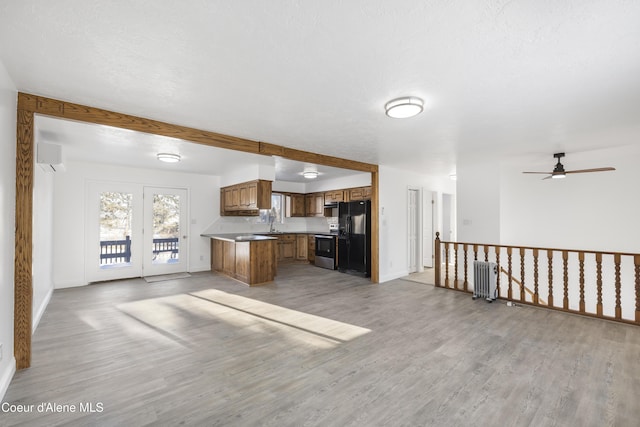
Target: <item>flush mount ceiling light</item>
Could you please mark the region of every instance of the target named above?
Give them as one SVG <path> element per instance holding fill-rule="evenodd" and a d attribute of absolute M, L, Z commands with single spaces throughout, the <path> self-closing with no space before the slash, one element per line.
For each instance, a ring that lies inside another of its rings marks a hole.
<path fill-rule="evenodd" d="M 310 179 L 314 179 L 317 178 L 318 174 L 318 172 L 317 171 L 307 170 L 309 171 L 304 171 L 302 174 L 304 178 Z"/>
<path fill-rule="evenodd" d="M 158 153 L 157 155 L 157 159 L 164 162 L 170 163 L 174 163 L 178 162 L 182 159 L 181 158 L 179 154 L 169 153 Z"/>
<path fill-rule="evenodd" d="M 385 106 L 385 111 L 388 116 L 394 118 L 407 118 L 415 116 L 423 111 L 423 107 L 424 103 L 422 99 L 415 97 L 402 97 L 389 101 Z"/>

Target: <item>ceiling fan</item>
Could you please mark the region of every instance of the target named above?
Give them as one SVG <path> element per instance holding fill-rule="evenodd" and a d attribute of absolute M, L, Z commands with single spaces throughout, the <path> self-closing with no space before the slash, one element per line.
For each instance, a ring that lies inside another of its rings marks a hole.
<path fill-rule="evenodd" d="M 560 161 L 561 158 L 565 156 L 565 153 L 556 153 L 552 156 L 558 159 L 557 163 L 554 168 L 553 172 L 522 172 L 528 174 L 548 174 L 550 175 L 542 179 L 554 178 L 555 179 L 561 178 L 565 178 L 567 174 L 579 173 L 596 172 L 609 171 L 613 171 L 616 169 L 612 167 L 595 168 L 578 170 L 565 171 L 564 167 Z"/>

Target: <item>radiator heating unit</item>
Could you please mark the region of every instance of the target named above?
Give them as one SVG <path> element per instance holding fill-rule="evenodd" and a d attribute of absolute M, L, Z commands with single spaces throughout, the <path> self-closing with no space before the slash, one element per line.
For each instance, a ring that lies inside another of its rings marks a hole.
<path fill-rule="evenodd" d="M 493 262 L 474 261 L 474 286 L 473 299 L 483 298 L 490 302 L 491 302 L 497 298 L 497 264 Z"/>

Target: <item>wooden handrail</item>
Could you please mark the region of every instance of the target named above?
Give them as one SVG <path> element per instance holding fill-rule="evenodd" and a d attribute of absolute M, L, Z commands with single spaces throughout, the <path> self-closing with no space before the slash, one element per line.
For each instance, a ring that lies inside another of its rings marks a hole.
<path fill-rule="evenodd" d="M 535 247 L 478 243 L 440 241 L 440 234 L 436 232 L 435 247 L 435 286 L 470 293 L 474 291 L 468 276 L 470 251 L 475 262 L 481 259 L 497 263 L 500 272 L 506 275 L 508 280 L 500 279 L 501 273 L 495 278 L 498 298 L 540 307 L 631 324 L 640 325 L 640 254 L 622 252 Z M 532 289 L 524 285 L 526 277 L 533 282 Z M 519 265 L 520 279 L 515 277 Z M 545 299 L 541 298 L 541 292 L 545 293 Z M 532 301 L 527 300 L 527 293 Z M 513 293 L 514 288 L 520 292 Z M 503 261 L 507 269 L 502 266 Z"/>
<path fill-rule="evenodd" d="M 494 247 L 518 249 L 522 248 L 528 250 L 532 250 L 536 249 L 542 251 L 549 251 L 560 252 L 564 251 L 578 253 L 593 254 L 612 255 L 631 256 L 631 257 L 639 255 L 638 253 L 634 253 L 611 251 L 603 251 L 591 250 L 577 249 L 557 248 L 553 248 L 529 246 L 519 246 L 511 245 L 493 244 L 465 242 L 455 242 L 443 241 L 439 241 L 443 244 L 445 243 L 450 244 L 457 243 L 460 245 L 469 245 L 471 246 L 476 245 L 480 247 Z M 436 234 L 440 234 L 437 231 Z"/>

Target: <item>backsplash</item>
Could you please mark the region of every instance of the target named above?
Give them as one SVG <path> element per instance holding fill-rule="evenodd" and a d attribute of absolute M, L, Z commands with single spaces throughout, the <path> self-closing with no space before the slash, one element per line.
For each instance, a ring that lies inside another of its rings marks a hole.
<path fill-rule="evenodd" d="M 261 222 L 259 217 L 234 217 L 227 216 L 219 218 L 210 225 L 202 234 L 230 233 L 263 233 L 269 231 L 270 224 Z M 292 217 L 284 219 L 284 223 L 274 223 L 274 227 L 276 231 L 307 232 L 328 232 L 330 223 L 338 223 L 338 217 Z"/>

